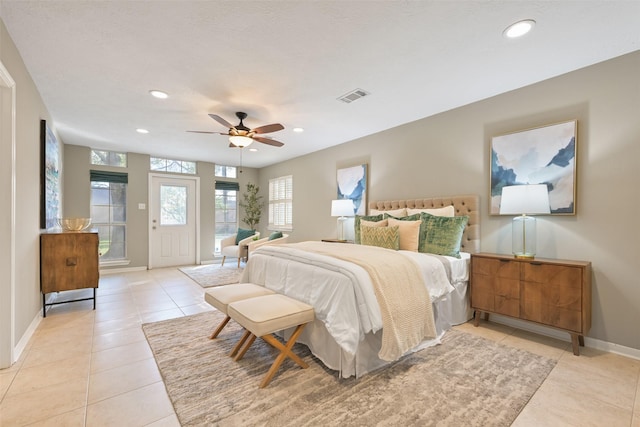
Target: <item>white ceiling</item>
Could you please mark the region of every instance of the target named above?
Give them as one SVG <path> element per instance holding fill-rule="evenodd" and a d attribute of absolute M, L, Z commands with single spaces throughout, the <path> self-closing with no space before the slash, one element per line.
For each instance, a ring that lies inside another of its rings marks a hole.
<path fill-rule="evenodd" d="M 240 150 L 229 148 L 226 136 L 190 133 L 186 130 L 227 131 L 207 114 L 217 114 L 236 125 L 235 111 L 248 112 L 245 124 L 250 128 L 277 122 L 286 129 L 270 135 L 286 144 L 281 149 L 257 143 L 258 152 L 243 151 L 243 166 L 261 167 L 346 142 L 631 52 L 640 48 L 640 1 L 186 1 L 0 0 L 0 14 L 49 110 L 60 137 L 65 143 L 189 160 L 200 160 L 230 165 L 240 164 Z M 510 23 L 529 18 L 538 22 L 533 32 L 518 40 L 506 40 L 501 33 Z M 350 104 L 337 101 L 338 97 L 358 87 L 371 94 Z M 156 88 L 171 94 L 167 100 L 154 99 L 147 92 Z M 136 133 L 136 127 L 149 129 L 147 136 Z M 306 129 L 302 134 L 292 132 L 294 126 Z"/>

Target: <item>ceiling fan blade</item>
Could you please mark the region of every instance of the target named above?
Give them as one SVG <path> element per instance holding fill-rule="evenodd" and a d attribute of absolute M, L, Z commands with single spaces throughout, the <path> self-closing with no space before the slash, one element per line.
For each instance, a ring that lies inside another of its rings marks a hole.
<path fill-rule="evenodd" d="M 270 145 L 278 147 L 280 147 L 284 145 L 285 144 L 281 142 L 273 139 L 253 136 L 255 137 L 252 138 L 256 141 Z"/>
<path fill-rule="evenodd" d="M 185 132 L 195 133 L 212 134 L 227 135 L 231 135 L 228 133 L 217 132 L 207 131 L 200 131 L 188 130 Z"/>
<path fill-rule="evenodd" d="M 256 134 L 262 134 L 274 132 L 285 129 L 284 128 L 284 126 L 278 123 L 274 124 L 273 124 L 261 126 L 251 130 Z"/>
<path fill-rule="evenodd" d="M 209 116 L 210 117 L 219 123 L 228 128 L 233 128 L 236 127 L 221 117 L 217 115 L 213 114 L 208 114 Z"/>

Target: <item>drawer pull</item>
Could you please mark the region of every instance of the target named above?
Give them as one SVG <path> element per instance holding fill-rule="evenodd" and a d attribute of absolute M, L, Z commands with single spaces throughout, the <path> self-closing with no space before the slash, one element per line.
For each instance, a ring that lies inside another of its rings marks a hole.
<path fill-rule="evenodd" d="M 535 266 L 539 266 L 544 265 L 540 262 L 531 262 L 528 264 Z"/>

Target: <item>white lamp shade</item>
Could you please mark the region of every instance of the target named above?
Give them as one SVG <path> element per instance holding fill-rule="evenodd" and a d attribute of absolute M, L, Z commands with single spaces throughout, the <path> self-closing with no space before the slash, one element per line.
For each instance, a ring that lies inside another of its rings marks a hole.
<path fill-rule="evenodd" d="M 335 217 L 354 216 L 354 205 L 352 200 L 348 199 L 340 199 L 336 200 L 332 200 L 331 211 L 331 216 Z"/>
<path fill-rule="evenodd" d="M 550 214 L 550 209 L 549 198 L 547 185 L 541 184 L 533 185 L 521 185 L 507 186 L 502 188 L 502 193 L 500 205 L 500 214 L 514 214 L 518 215 L 523 214 Z"/>

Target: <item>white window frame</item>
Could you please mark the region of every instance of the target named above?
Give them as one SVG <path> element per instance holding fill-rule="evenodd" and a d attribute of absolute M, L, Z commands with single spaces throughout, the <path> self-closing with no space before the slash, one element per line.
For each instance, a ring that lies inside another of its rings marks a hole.
<path fill-rule="evenodd" d="M 91 159 L 90 163 L 91 165 L 119 167 L 126 168 L 128 164 L 128 157 L 127 153 L 123 152 L 119 152 L 106 150 L 91 149 Z M 106 156 L 106 160 L 103 162 L 95 162 L 96 158 L 101 159 L 102 157 L 97 153 L 101 153 Z M 119 163 L 122 158 L 124 164 Z"/>
<path fill-rule="evenodd" d="M 229 166 L 217 164 L 214 167 L 214 173 L 215 177 L 230 178 L 236 179 L 237 177 L 237 167 L 233 166 Z"/>
<path fill-rule="evenodd" d="M 192 175 L 197 175 L 197 163 L 194 161 L 189 161 L 165 158 L 150 156 L 150 171 L 178 173 Z M 163 163 L 162 167 L 159 163 Z"/>
<path fill-rule="evenodd" d="M 126 217 L 124 221 L 114 221 L 111 212 L 107 222 L 95 222 L 91 225 L 100 230 L 105 227 L 109 231 L 107 236 L 99 232 L 100 239 L 108 240 L 110 246 L 112 241 L 112 236 L 111 232 L 113 226 L 119 227 L 123 227 L 124 233 L 124 241 L 123 256 L 116 258 L 103 258 L 104 253 L 99 255 L 99 263 L 101 266 L 112 265 L 125 265 L 129 263 L 127 251 L 128 250 L 127 239 L 128 234 Z M 124 208 L 126 216 L 127 205 L 126 195 L 124 205 L 114 205 L 109 202 L 109 204 L 94 204 L 92 199 L 90 202 L 90 207 L 108 207 L 110 213 L 114 207 L 120 206 Z M 93 191 L 93 182 L 108 183 L 108 191 L 111 192 L 112 190 L 111 186 L 115 184 L 124 186 L 125 195 L 128 190 L 128 183 L 117 183 L 106 181 L 91 181 L 91 191 Z"/>
<path fill-rule="evenodd" d="M 214 203 L 218 203 L 216 202 L 220 197 L 224 205 L 223 209 L 226 215 L 232 211 L 235 218 L 235 222 L 224 221 L 219 223 L 216 218 L 218 207 L 216 204 L 216 211 L 214 217 L 214 225 L 216 229 L 214 243 L 214 255 L 220 255 L 220 241 L 225 238 L 231 235 L 226 233 L 222 234 L 217 233 L 218 224 L 224 224 L 228 225 L 233 224 L 234 231 L 237 231 L 238 223 L 238 199 L 240 192 L 237 190 L 229 190 L 215 189 Z M 232 204 L 229 203 L 230 198 L 234 200 Z"/>
<path fill-rule="evenodd" d="M 269 180 L 269 219 L 268 230 L 289 231 L 293 230 L 293 175 L 288 175 Z"/>

